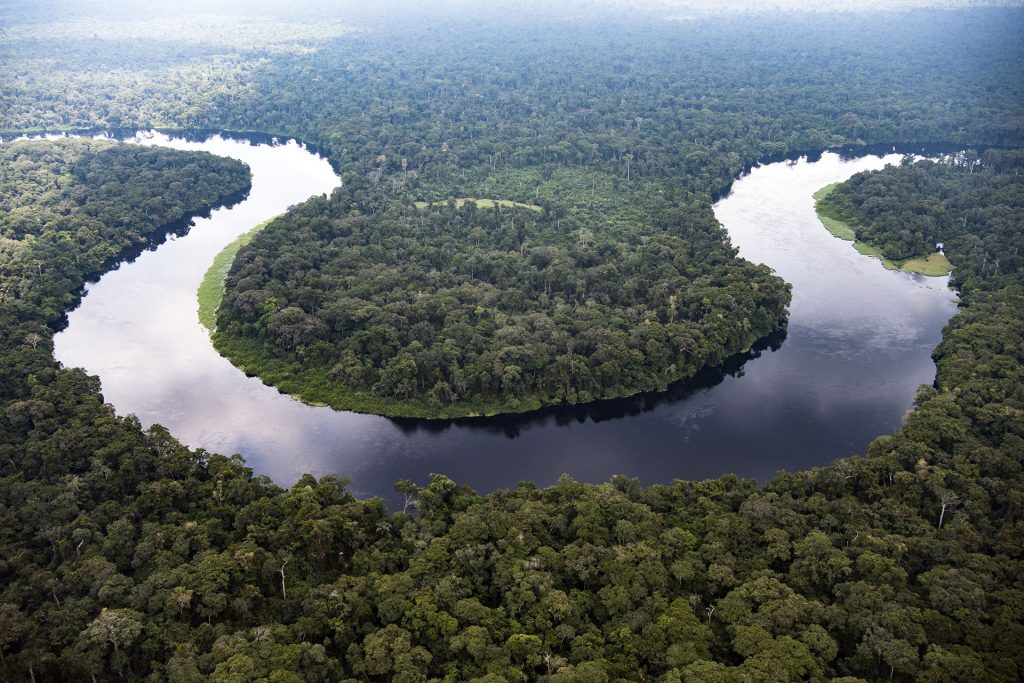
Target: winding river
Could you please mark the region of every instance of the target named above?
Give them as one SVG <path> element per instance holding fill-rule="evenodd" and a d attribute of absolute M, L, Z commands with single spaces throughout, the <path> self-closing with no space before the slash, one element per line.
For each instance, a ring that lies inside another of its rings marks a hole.
<path fill-rule="evenodd" d="M 831 235 L 816 221 L 811 194 L 826 184 L 900 160 L 898 155 L 845 160 L 828 152 L 816 161 L 781 162 L 757 168 L 734 184 L 732 193 L 717 203 L 714 210 L 745 258 L 768 264 L 794 286 L 789 333 L 665 392 L 583 406 L 548 409 L 527 415 L 440 423 L 391 419 L 304 405 L 245 375 L 216 353 L 196 316 L 196 288 L 215 255 L 237 235 L 310 196 L 329 192 L 340 182 L 324 159 L 293 141 L 256 143 L 213 137 L 201 143 L 147 132 L 133 142 L 206 151 L 243 160 L 253 169 L 253 189 L 245 201 L 197 220 L 187 235 L 172 238 L 88 285 L 85 297 L 55 341 L 56 357 L 67 366 L 80 366 L 101 378 L 105 398 L 121 414 L 135 413 L 144 425 L 160 423 L 189 446 L 243 455 L 254 470 L 288 486 L 304 472 L 351 477 L 355 494 L 391 496 L 393 482 L 406 477 L 423 483 L 435 471 L 485 492 L 530 480 L 547 486 L 565 472 L 580 481 L 597 482 L 622 472 L 647 483 L 714 477 L 730 472 L 763 480 L 780 470 L 799 470 L 863 451 L 869 440 L 898 426 L 920 384 L 931 383 L 935 373 L 930 354 L 956 307 L 945 280 L 892 272 Z"/>

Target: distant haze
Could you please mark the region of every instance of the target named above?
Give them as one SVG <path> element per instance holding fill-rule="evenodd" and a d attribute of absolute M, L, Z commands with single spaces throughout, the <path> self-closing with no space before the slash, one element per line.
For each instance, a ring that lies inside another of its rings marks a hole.
<path fill-rule="evenodd" d="M 789 11 L 835 12 L 897 10 L 922 8 L 1007 7 L 1024 6 L 1024 0 L 859 0 L 853 8 L 847 0 L 557 0 L 438 0 L 428 3 L 417 0 L 296 0 L 287 4 L 274 0 L 0 0 L 0 25 L 14 21 L 22 11 L 37 14 L 44 8 L 51 9 L 54 17 L 104 16 L 113 19 L 195 14 L 222 14 L 284 18 L 298 21 L 326 17 L 364 21 L 459 18 L 500 19 L 505 16 L 512 17 L 534 16 L 561 19 L 597 18 L 603 16 L 648 14 L 670 20 L 682 20 L 703 15 L 744 12 Z"/>

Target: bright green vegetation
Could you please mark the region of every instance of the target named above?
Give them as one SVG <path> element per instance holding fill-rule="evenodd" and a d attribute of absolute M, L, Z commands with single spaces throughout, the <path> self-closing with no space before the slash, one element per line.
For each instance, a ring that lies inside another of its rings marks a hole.
<path fill-rule="evenodd" d="M 224 283 L 230 268 L 240 248 L 248 244 L 256 234 L 270 223 L 270 219 L 240 235 L 217 254 L 211 266 L 204 275 L 197 292 L 199 322 L 212 334 L 216 328 L 216 311 L 219 306 L 224 295 Z"/>
<path fill-rule="evenodd" d="M 840 183 L 832 183 L 822 188 L 813 194 L 815 201 L 815 208 L 819 219 L 829 232 L 834 236 L 840 239 L 848 241 L 855 241 L 856 237 L 854 228 L 847 224 L 839 220 L 828 215 L 825 211 L 825 206 L 823 201 L 834 189 Z"/>
<path fill-rule="evenodd" d="M 900 266 L 900 270 L 907 272 L 913 272 L 922 274 L 928 276 L 944 276 L 949 274 L 953 270 L 953 265 L 943 253 L 935 252 L 923 257 L 914 258 L 904 261 Z"/>
<path fill-rule="evenodd" d="M 854 242 L 853 246 L 860 254 L 878 258 L 886 269 L 919 274 L 936 277 L 948 275 L 953 270 L 953 265 L 943 253 L 937 252 L 896 261 L 887 258 L 882 248 L 856 239 L 857 231 L 852 225 L 836 217 L 840 213 L 829 200 L 834 190 L 842 184 L 833 182 L 814 193 L 815 207 L 819 220 L 832 235 L 841 239 Z"/>
<path fill-rule="evenodd" d="M 380 499 L 356 500 L 341 477 L 303 478 L 288 490 L 255 475 L 238 459 L 185 448 L 163 429 L 113 414 L 94 378 L 54 362 L 51 337 L 87 279 L 166 224 L 245 188 L 244 168 L 212 157 L 89 142 L 0 147 L 0 680 L 541 681 L 1019 681 L 1024 675 L 1024 547 L 1023 300 L 1020 155 L 994 152 L 948 164 L 914 164 L 854 178 L 830 196 L 891 260 L 911 258 L 944 241 L 964 303 L 936 350 L 937 376 L 903 426 L 856 457 L 759 484 L 734 478 L 643 486 L 625 476 L 595 487 L 566 480 L 542 490 L 529 483 L 481 497 L 438 474 L 428 483 L 399 482 L 408 512 L 389 513 Z M 708 260 L 682 248 L 708 248 L 709 272 L 692 280 L 723 313 L 722 330 L 738 324 L 744 269 L 716 239 L 709 202 L 744 167 L 768 156 L 844 143 L 940 140 L 1020 146 L 1021 11 L 788 14 L 688 21 L 539 21 L 535 16 L 410 18 L 328 42 L 311 30 L 293 47 L 242 37 L 226 45 L 135 38 L 146 33 L 111 16 L 101 35 L 47 29 L 45 0 L 6 8 L 0 126 L 7 130 L 159 124 L 292 134 L 322 146 L 354 194 L 312 202 L 288 214 L 314 260 L 320 247 L 360 255 L 384 301 L 333 319 L 344 324 L 415 302 L 415 290 L 460 272 L 445 261 L 423 270 L 432 245 L 418 230 L 462 231 L 470 207 L 417 209 L 413 201 L 477 195 L 540 205 L 519 246 L 505 211 L 482 249 L 451 254 L 522 267 L 535 239 L 569 257 L 621 241 L 658 277 Z M 325 293 L 342 300 L 346 264 L 331 260 L 298 285 L 236 279 L 226 298 L 286 284 L 294 308 Z M 388 243 L 425 277 L 382 287 Z M 236 266 L 260 274 L 246 254 L 281 240 L 272 226 L 239 252 Z M 365 226 L 379 221 L 386 229 L 376 245 Z M 723 353 L 731 334 L 710 340 Z"/>
<path fill-rule="evenodd" d="M 935 251 L 929 255 L 896 262 L 885 257 L 882 249 L 863 242 L 857 241 L 853 246 L 858 252 L 864 255 L 878 258 L 886 269 L 919 274 L 936 277 L 948 275 L 954 267 L 944 254 Z"/>
<path fill-rule="evenodd" d="M 469 198 L 456 198 L 454 201 L 457 208 L 461 208 L 465 203 L 470 202 L 474 203 L 479 209 L 487 209 L 492 208 L 497 205 L 503 208 L 521 208 L 538 212 L 542 211 L 542 207 L 534 204 L 527 204 L 504 199 L 495 200 L 491 199 Z M 417 201 L 413 204 L 420 209 L 430 206 L 440 206 L 448 202 L 443 200 L 433 202 Z"/>
<path fill-rule="evenodd" d="M 864 242 L 857 241 L 852 246 L 861 254 L 872 257 L 877 258 L 886 269 L 919 274 L 935 277 L 948 275 L 951 271 L 953 266 L 944 254 L 937 252 L 921 257 L 913 258 L 898 262 L 893 261 L 885 257 L 881 249 Z M 829 220 L 839 223 L 833 219 L 822 218 L 822 222 Z"/>

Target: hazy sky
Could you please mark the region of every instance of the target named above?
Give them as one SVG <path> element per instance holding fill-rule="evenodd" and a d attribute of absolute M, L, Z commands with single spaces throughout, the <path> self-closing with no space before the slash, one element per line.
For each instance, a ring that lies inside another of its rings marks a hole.
<path fill-rule="evenodd" d="M 310 13 L 359 16 L 368 14 L 444 12 L 464 12 L 476 14 L 487 12 L 541 13 L 546 14 L 561 12 L 568 14 L 611 11 L 645 11 L 664 16 L 778 9 L 813 11 L 849 11 L 853 9 L 903 9 L 921 7 L 1024 6 L 1024 0 L 718 0 L 435 0 L 431 2 L 420 0 L 292 0 L 288 2 L 277 0 L 0 0 L 0 15 L 7 9 L 22 11 L 50 7 L 54 13 L 120 15 L 184 13 L 217 13 L 282 16 Z"/>
<path fill-rule="evenodd" d="M 39 37 L 39 24 L 47 24 L 54 38 L 102 39 L 127 32 L 139 39 L 175 40 L 190 43 L 251 47 L 246 38 L 259 37 L 264 48 L 273 49 L 275 44 L 333 38 L 351 30 L 381 30 L 455 24 L 466 20 L 499 27 L 505 23 L 579 21 L 617 22 L 638 19 L 686 21 L 711 15 L 780 11 L 851 12 L 851 6 L 857 10 L 905 10 L 927 7 L 1023 6 L 1024 0 L 815 0 L 430 0 L 219 0 L 0 0 L 0 46 L 20 39 L 19 25 Z M 271 36 L 281 36 L 281 41 L 266 37 L 271 20 L 276 27 Z"/>

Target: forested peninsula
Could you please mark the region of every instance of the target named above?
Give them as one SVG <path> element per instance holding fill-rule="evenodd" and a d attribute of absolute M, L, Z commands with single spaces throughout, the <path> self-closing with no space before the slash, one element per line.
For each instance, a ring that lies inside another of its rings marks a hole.
<path fill-rule="evenodd" d="M 989 240 L 988 253 L 1001 254 L 1003 260 L 1009 259 L 1014 270 L 1021 257 L 1013 250 L 1002 252 L 1013 232 L 1019 229 L 1019 214 L 1012 212 L 1004 216 L 998 225 L 991 225 L 991 221 L 999 219 L 980 207 L 968 212 L 964 207 L 983 204 L 985 199 L 995 207 L 1016 207 L 1015 203 L 1004 196 L 1020 189 L 1011 172 L 1018 172 L 1019 152 L 992 149 L 980 155 L 974 150 L 916 163 L 909 157 L 905 158 L 899 169 L 880 174 L 859 173 L 817 201 L 818 212 L 848 225 L 856 225 L 856 238 L 867 245 L 868 253 L 875 252 L 891 263 L 921 262 L 941 252 L 959 252 L 957 261 L 982 257 L 977 245 L 980 241 Z M 996 257 L 991 267 L 998 269 L 1000 257 Z M 977 223 L 983 223 L 986 227 L 979 232 Z M 1005 243 L 997 246 L 993 243 L 998 240 Z"/>
<path fill-rule="evenodd" d="M 338 408 L 414 417 L 448 417 L 528 410 L 554 403 L 577 403 L 660 389 L 742 350 L 785 325 L 789 287 L 765 267 L 740 260 L 708 208 L 661 201 L 651 212 L 624 207 L 625 200 L 605 199 L 616 210 L 598 213 L 586 205 L 571 212 L 547 204 L 541 212 L 454 202 L 420 209 L 410 202 L 377 203 L 378 192 L 369 180 L 353 179 L 328 199 L 312 200 L 271 224 L 241 251 L 230 272 L 214 338 L 218 349 L 246 371 L 306 400 Z"/>
<path fill-rule="evenodd" d="M 1024 409 L 1020 153 L 982 153 L 963 162 L 910 163 L 861 176 L 832 192 L 847 217 L 893 254 L 944 242 L 963 304 L 935 352 L 938 373 L 900 429 L 873 442 L 865 455 L 759 483 L 734 477 L 646 485 L 624 476 L 596 486 L 564 479 L 545 489 L 528 482 L 482 496 L 438 473 L 430 482 L 397 482 L 406 505 L 391 513 L 380 499 L 357 500 L 342 476 L 304 477 L 286 489 L 252 472 L 239 457 L 187 449 L 160 426 L 147 427 L 104 404 L 98 379 L 54 361 L 51 338 L 87 280 L 205 208 L 234 200 L 250 183 L 244 165 L 215 157 L 89 141 L 27 141 L 0 145 L 0 674 L 3 680 L 292 681 L 935 681 L 1016 681 L 1024 677 Z M 742 169 L 766 159 L 847 144 L 1022 145 L 1020 10 L 769 16 L 593 23 L 508 17 L 499 27 L 476 16 L 430 24 L 415 14 L 348 35 L 314 16 L 250 33 L 84 21 L 69 9 L 62 25 L 39 21 L 43 3 L 11 8 L 1 39 L 10 68 L 0 95 L 0 127 L 6 132 L 133 127 L 246 130 L 299 137 L 322 148 L 344 180 L 342 191 L 301 205 L 260 233 L 238 256 L 221 316 L 248 334 L 247 291 L 269 323 L 283 301 L 310 317 L 337 301 L 324 333 L 358 323 L 346 264 L 318 254 L 357 256 L 375 305 L 421 314 L 402 280 L 385 290 L 382 265 L 404 263 L 424 291 L 468 318 L 453 327 L 487 325 L 491 291 L 470 271 L 474 291 L 460 301 L 456 274 L 511 261 L 532 277 L 509 285 L 508 317 L 551 313 L 556 331 L 558 298 L 577 306 L 577 320 L 623 296 L 629 324 L 682 325 L 697 344 L 709 310 L 723 311 L 721 354 L 776 315 L 784 286 L 764 270 L 734 259 L 709 208 Z M 677 297 L 675 318 L 659 293 L 599 290 L 602 280 L 628 285 L 632 274 L 708 289 L 707 304 Z M 434 227 L 455 225 L 480 242 L 479 265 L 440 249 Z M 576 282 L 543 281 L 556 256 L 582 271 L 614 265 L 616 272 Z M 469 196 L 542 206 L 542 211 L 485 208 L 449 201 Z M 743 274 L 773 291 L 765 302 L 729 278 Z M 400 375 L 418 392 L 437 389 L 440 376 Z M 342 356 L 327 372 L 371 379 Z M 426 309 L 422 337 L 447 328 Z M 387 229 L 376 244 L 365 224 L 379 219 Z M 901 207 L 916 207 L 935 220 L 920 224 Z M 414 338 L 393 340 L 416 362 Z M 666 381 L 642 367 L 630 381 Z"/>

